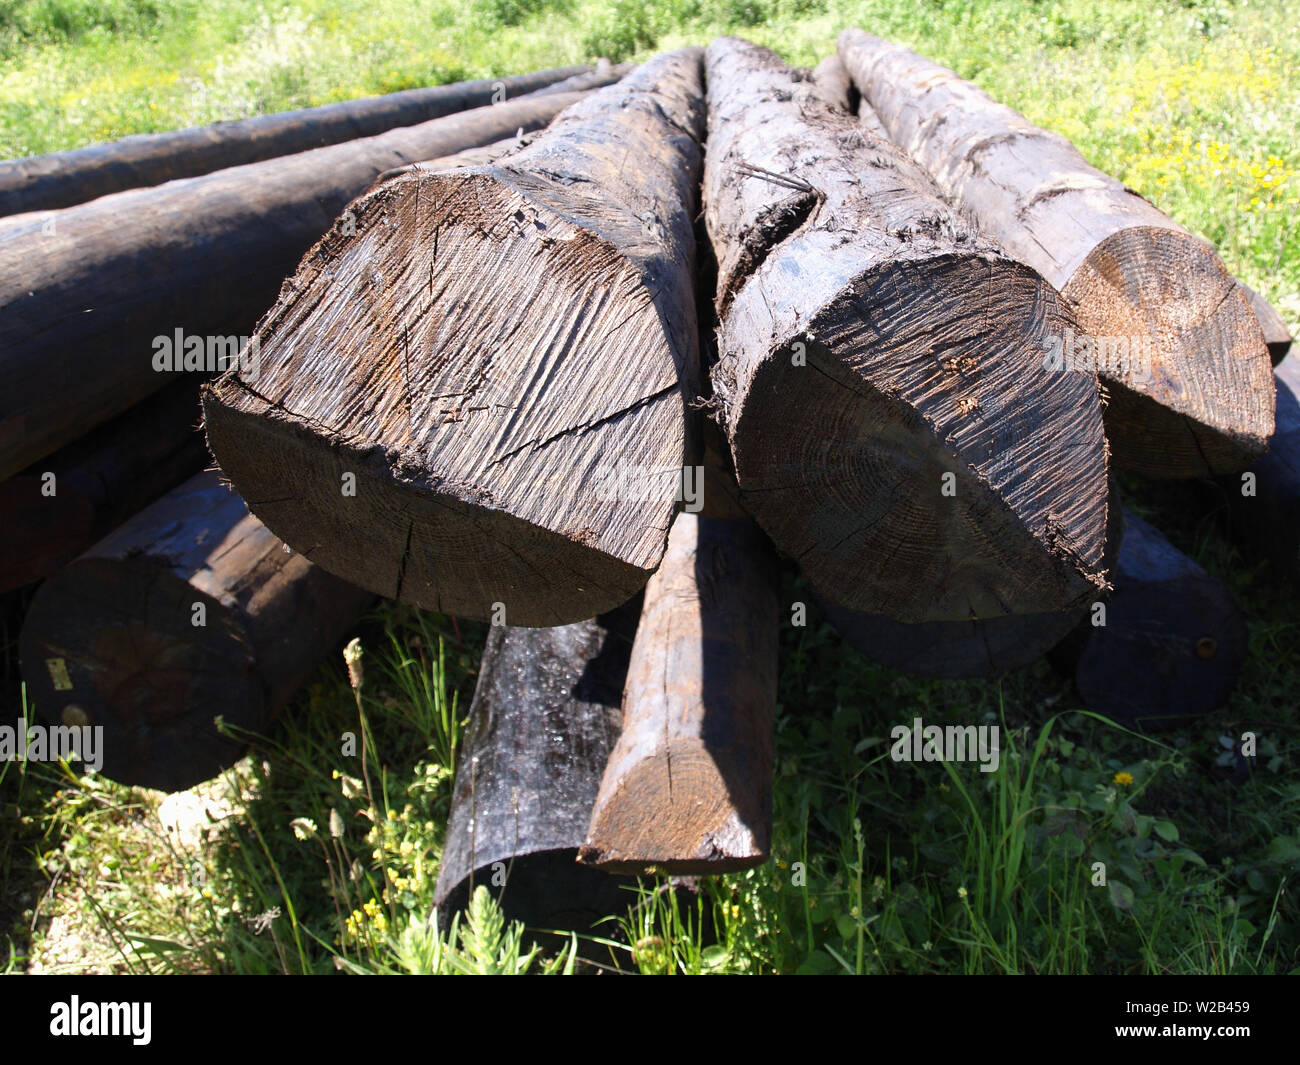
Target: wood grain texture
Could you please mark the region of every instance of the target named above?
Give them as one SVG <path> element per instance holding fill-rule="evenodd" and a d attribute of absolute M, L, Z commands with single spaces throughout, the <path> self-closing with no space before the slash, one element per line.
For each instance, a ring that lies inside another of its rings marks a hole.
<path fill-rule="evenodd" d="M 866 102 L 876 111 L 892 139 L 932 176 L 944 194 L 1007 252 L 1035 269 L 1076 308 L 1080 324 L 1095 344 L 1105 337 L 1108 356 L 1095 358 L 1109 398 L 1106 421 L 1116 467 L 1155 477 L 1191 477 L 1240 469 L 1263 451 L 1274 424 L 1264 336 L 1245 298 L 1213 249 L 1137 194 L 1090 165 L 1068 140 L 1035 126 L 948 69 L 861 30 L 848 29 L 839 36 L 839 52 Z M 1142 357 L 1132 358 L 1132 338 L 1142 341 Z M 1112 347 L 1122 340 L 1126 355 Z"/>
<path fill-rule="evenodd" d="M 0 483 L 0 593 L 44 579 L 149 504 L 203 468 L 211 460 L 199 425 L 201 418 L 197 381 L 180 379 L 142 403 L 24 471 Z"/>
<path fill-rule="evenodd" d="M 883 616 L 841 608 L 833 599 L 821 598 L 820 605 L 843 639 L 867 657 L 891 668 L 915 675 L 952 679 L 993 676 L 1024 667 L 1040 659 L 1076 629 L 1092 605 L 1082 604 L 1068 610 L 961 621 L 942 621 L 907 624 Z M 1112 502 L 1108 509 L 1107 549 L 1104 558 L 1106 572 L 1114 572 L 1123 533 L 1122 508 Z M 1112 478 L 1111 500 L 1119 498 Z"/>
<path fill-rule="evenodd" d="M 1125 508 L 1123 512 L 1124 533 L 1116 568 L 1115 588 L 1105 605 L 1104 625 L 1094 625 L 1091 615 L 1049 655 L 1055 668 L 1073 678 L 1084 705 L 1121 723 L 1148 728 L 1172 727 L 1222 706 L 1230 696 L 1247 654 L 1248 636 L 1245 621 L 1226 587 L 1176 548 L 1160 532 Z"/>
<path fill-rule="evenodd" d="M 770 51 L 725 37 L 708 49 L 709 143 L 704 183 L 705 218 L 718 260 L 719 358 L 710 375 L 744 503 L 780 550 L 797 560 L 813 588 L 845 605 L 911 623 L 1058 610 L 1086 600 L 1101 586 L 1107 507 L 1107 464 L 1096 380 L 1084 374 L 1054 374 L 1042 367 L 1043 341 L 1073 320 L 1050 286 L 1029 268 L 1005 257 L 941 202 L 929 180 L 901 151 L 824 102 L 805 74 L 787 69 Z"/>
<path fill-rule="evenodd" d="M 620 873 L 702 875 L 751 867 L 766 862 L 771 846 L 773 735 L 777 686 L 778 570 L 772 546 L 750 518 L 723 510 L 728 493 L 711 491 L 706 478 L 703 513 L 681 512 L 674 522 L 663 563 L 648 584 L 625 687 L 623 729 L 606 768 L 579 858 L 586 863 Z M 713 467 L 705 478 L 722 475 Z"/>
<path fill-rule="evenodd" d="M 699 49 L 663 54 L 562 114 L 545 133 L 490 166 L 401 174 L 355 204 L 356 236 L 333 233 L 312 251 L 260 328 L 262 365 L 255 379 L 232 371 L 204 393 L 208 440 L 223 469 L 269 527 L 321 565 L 381 594 L 455 615 L 504 621 L 510 625 L 551 626 L 575 622 L 622 603 L 642 588 L 662 556 L 681 470 L 696 450 L 691 403 L 697 391 L 698 353 L 693 293 L 694 217 L 704 118 Z M 649 499 L 612 485 L 619 469 L 662 471 Z M 354 498 L 339 492 L 346 473 L 357 478 Z"/>
<path fill-rule="evenodd" d="M 262 731 L 373 599 L 371 595 L 328 574 L 283 547 L 212 470 L 198 474 L 144 510 L 49 579 L 33 599 L 20 639 L 22 671 L 37 712 L 46 722 L 103 726 L 104 775 L 116 780 L 174 792 L 216 775 L 240 756 L 244 745 L 217 733 L 216 717 L 245 730 Z M 195 604 L 203 606 L 203 625 L 196 625 Z"/>
<path fill-rule="evenodd" d="M 615 72 L 608 68 L 601 75 L 586 66 L 572 66 L 530 73 L 447 84 L 167 132 L 133 135 L 109 142 L 42 155 L 0 162 L 0 216 L 59 209 L 131 188 L 146 187 L 381 134 L 395 128 L 420 124 L 443 116 L 489 105 L 496 99 L 512 99 L 566 81 L 568 90 L 599 87 Z"/>
<path fill-rule="evenodd" d="M 488 886 L 510 920 L 520 920 L 532 928 L 563 928 L 589 932 L 594 921 L 628 907 L 627 881 L 575 863 L 605 766 L 619 733 L 622 716 L 620 702 L 640 606 L 639 597 L 605 616 L 559 628 L 491 627 L 462 745 L 435 898 L 444 918 L 465 905 L 475 885 Z M 505 876 L 505 883 L 493 883 L 494 872 Z"/>
<path fill-rule="evenodd" d="M 155 337 L 171 337 L 176 330 L 197 337 L 247 337 L 303 255 L 335 223 L 343 209 L 382 172 L 406 163 L 445 155 L 542 126 L 581 96 L 558 94 L 484 107 L 368 138 L 148 188 L 128 190 L 46 216 L 29 214 L 0 220 L 0 371 L 6 386 L 0 394 L 0 479 L 11 475 L 134 405 L 174 378 L 154 370 Z"/>
<path fill-rule="evenodd" d="M 1260 324 L 1273 367 L 1277 367 L 1290 351 L 1292 340 L 1290 329 L 1277 311 L 1266 299 L 1253 289 L 1239 281 L 1238 285 L 1244 293 Z"/>

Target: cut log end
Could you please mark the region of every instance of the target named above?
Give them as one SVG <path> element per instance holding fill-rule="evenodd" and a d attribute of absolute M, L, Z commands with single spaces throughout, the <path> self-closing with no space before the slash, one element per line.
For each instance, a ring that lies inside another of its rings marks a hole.
<path fill-rule="evenodd" d="M 1079 319 L 1093 343 L 1097 369 L 1109 394 L 1106 418 L 1116 468 L 1152 477 L 1169 478 L 1216 475 L 1242 469 L 1264 452 L 1274 427 L 1274 407 L 1270 376 L 1271 363 L 1259 322 L 1248 301 L 1211 248 L 1195 237 L 1170 229 L 1137 227 L 1119 230 L 1096 246 L 1062 291 L 1076 305 Z"/>
<path fill-rule="evenodd" d="M 35 598 L 24 625 L 22 656 L 33 701 L 47 722 L 103 727 L 101 773 L 121 782 L 173 792 L 214 776 L 240 756 L 243 742 L 219 734 L 211 708 L 220 706 L 227 724 L 255 732 L 267 725 L 267 707 L 252 648 L 243 627 L 227 608 L 158 564 L 144 560 L 85 558 L 72 563 Z M 195 624 L 196 604 L 204 606 L 203 625 Z"/>
<path fill-rule="evenodd" d="M 785 338 L 751 378 L 737 424 L 728 428 L 744 502 L 772 538 L 799 562 L 814 589 L 841 605 L 905 621 L 953 620 L 1062 610 L 1090 598 L 1105 584 L 1102 561 L 1108 513 L 1105 465 L 1094 460 L 1101 427 L 1094 382 L 1083 375 L 1050 375 L 1042 366 L 1043 339 L 1065 325 L 1055 295 L 1034 273 L 1008 259 L 950 254 L 930 261 L 894 263 L 855 281 L 813 319 L 809 332 Z M 785 427 L 779 440 L 766 429 L 776 423 Z"/>
<path fill-rule="evenodd" d="M 357 206 L 357 235 L 345 246 L 337 235 L 319 248 L 313 266 L 271 315 L 258 370 L 224 379 L 204 395 L 210 446 L 255 513 L 285 540 L 321 566 L 379 594 L 466 617 L 492 620 L 498 602 L 511 626 L 568 625 L 619 605 L 641 588 L 660 558 L 676 500 L 667 470 L 679 469 L 687 450 L 685 382 L 694 375 L 676 360 L 669 327 L 644 292 L 642 274 L 611 245 L 546 203 L 551 190 L 529 175 L 489 168 L 448 174 L 411 173 L 385 185 Z M 662 471 L 664 482 L 651 500 L 615 490 L 610 454 L 628 468 Z M 565 401 L 541 416 L 532 410 L 542 390 Z M 412 292 L 415 299 L 387 300 L 388 291 Z M 355 475 L 355 493 L 342 491 L 347 473 Z"/>

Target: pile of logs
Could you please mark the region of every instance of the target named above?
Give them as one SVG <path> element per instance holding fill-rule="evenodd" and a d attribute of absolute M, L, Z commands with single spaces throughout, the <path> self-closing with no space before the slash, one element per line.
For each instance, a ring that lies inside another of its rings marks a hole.
<path fill-rule="evenodd" d="M 0 495 L 6 514 L 0 591 L 42 583 L 21 634 L 22 671 L 37 712 L 48 721 L 105 727 L 105 772 L 116 779 L 175 790 L 214 774 L 241 750 L 213 721 L 260 730 L 377 596 L 492 624 L 470 717 L 437 896 L 454 908 L 477 882 L 511 882 L 510 911 L 537 926 L 582 926 L 613 908 L 627 874 L 697 875 L 749 867 L 768 858 L 783 565 L 796 568 L 844 640 L 886 666 L 934 677 L 987 677 L 1049 656 L 1090 707 L 1129 725 L 1171 724 L 1223 704 L 1246 655 L 1245 624 L 1226 589 L 1120 501 L 1112 473 L 1228 483 L 1240 531 L 1284 568 L 1300 571 L 1300 380 L 1278 315 L 1229 274 L 1213 249 L 1050 133 L 915 53 L 852 29 L 811 73 L 735 37 L 660 55 L 636 68 L 571 69 L 430 89 L 0 164 Z"/>

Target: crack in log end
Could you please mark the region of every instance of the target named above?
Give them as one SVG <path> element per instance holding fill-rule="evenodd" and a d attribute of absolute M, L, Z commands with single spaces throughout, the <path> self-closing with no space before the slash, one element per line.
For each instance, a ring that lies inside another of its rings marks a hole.
<path fill-rule="evenodd" d="M 775 248 L 801 228 L 821 201 L 820 194 L 810 189 L 772 205 L 760 214 L 746 231 L 734 251 L 728 254 L 728 263 L 720 268 L 718 295 L 715 305 L 720 319 L 725 317 L 737 292 L 754 274 Z"/>

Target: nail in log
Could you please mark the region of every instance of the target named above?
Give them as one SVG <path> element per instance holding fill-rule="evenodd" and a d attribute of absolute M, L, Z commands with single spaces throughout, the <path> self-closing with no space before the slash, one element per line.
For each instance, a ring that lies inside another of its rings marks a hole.
<path fill-rule="evenodd" d="M 590 67 L 575 66 L 491 79 L 459 82 L 167 132 L 131 135 L 111 142 L 0 163 L 0 215 L 63 208 L 123 190 L 154 185 L 363 138 L 524 95 L 595 73 Z"/>
<path fill-rule="evenodd" d="M 212 471 L 200 473 L 140 513 L 44 583 L 33 600 L 20 637 L 21 668 L 38 713 L 48 722 L 102 727 L 103 774 L 120 782 L 175 792 L 214 776 L 238 758 L 244 745 L 217 733 L 215 717 L 244 730 L 261 731 L 356 621 L 373 597 L 289 553 Z"/>
<path fill-rule="evenodd" d="M 1094 608 L 1076 631 L 1052 652 L 1050 659 L 1057 669 L 1073 678 L 1084 706 L 1124 724 L 1148 727 L 1169 727 L 1222 706 L 1229 698 L 1248 652 L 1246 623 L 1227 589 L 1176 548 L 1155 528 L 1124 508 L 1124 533 L 1116 567 L 1115 588 L 1103 610 Z"/>
<path fill-rule="evenodd" d="M 211 372 L 228 366 L 305 252 L 337 221 L 346 230 L 352 222 L 338 215 L 384 171 L 410 162 L 446 155 L 543 126 L 580 96 L 560 94 L 516 100 L 469 111 L 368 138 L 149 188 L 129 190 L 47 215 L 24 215 L 0 221 L 0 380 L 0 480 L 17 472 L 169 384 L 182 368 Z"/>
<path fill-rule="evenodd" d="M 660 56 L 561 115 L 545 134 L 491 166 L 403 174 L 354 204 L 356 235 L 334 232 L 309 255 L 259 329 L 260 373 L 229 372 L 204 394 L 208 441 L 227 475 L 269 527 L 321 565 L 383 595 L 452 614 L 526 626 L 565 625 L 619 605 L 642 588 L 662 556 L 682 468 L 693 456 L 688 404 L 695 394 L 698 360 L 693 294 L 693 232 L 703 116 L 700 50 L 688 49 Z"/>
<path fill-rule="evenodd" d="M 766 50 L 729 37 L 708 50 L 709 140 L 704 189 L 706 222 L 718 259 L 719 360 L 710 373 L 744 503 L 781 551 L 797 559 L 813 588 L 846 606 L 913 623 L 1060 610 L 1090 599 L 1101 585 L 1107 509 L 1107 469 L 1099 396 L 1092 375 L 1053 373 L 1043 367 L 1043 341 L 1074 321 L 1051 287 L 1031 269 L 1006 257 L 942 204 L 928 178 L 899 150 L 826 103 L 806 79 Z"/>
<path fill-rule="evenodd" d="M 640 606 L 639 598 L 597 619 L 549 629 L 491 626 L 458 762 L 450 819 L 434 898 L 445 919 L 468 902 L 472 886 L 484 885 L 496 896 L 509 920 L 520 920 L 533 929 L 591 930 L 594 921 L 627 908 L 635 896 L 626 890 L 628 881 L 576 864 L 575 857 L 584 837 L 601 776 L 621 726 L 620 702 Z"/>
<path fill-rule="evenodd" d="M 623 729 L 604 775 L 579 860 L 618 873 L 704 875 L 751 867 L 767 860 L 771 839 L 774 712 L 777 688 L 778 603 L 776 559 L 765 536 L 739 508 L 729 503 L 721 471 L 711 466 L 706 474 L 703 513 L 680 512 L 674 523 L 663 564 L 648 584 L 625 687 Z"/>
<path fill-rule="evenodd" d="M 1009 254 L 1033 267 L 1077 308 L 1080 330 L 1062 336 L 1047 357 L 1096 368 L 1108 393 L 1106 422 L 1116 467 L 1155 477 L 1194 477 L 1240 469 L 1262 452 L 1273 429 L 1273 397 L 1268 385 L 1268 357 L 1260 327 L 1247 301 L 1213 249 L 1136 193 L 1090 165 L 1067 139 L 1039 128 L 949 70 L 859 29 L 841 33 L 838 51 L 865 100 L 876 111 L 892 139 L 931 174 L 944 194 Z"/>

